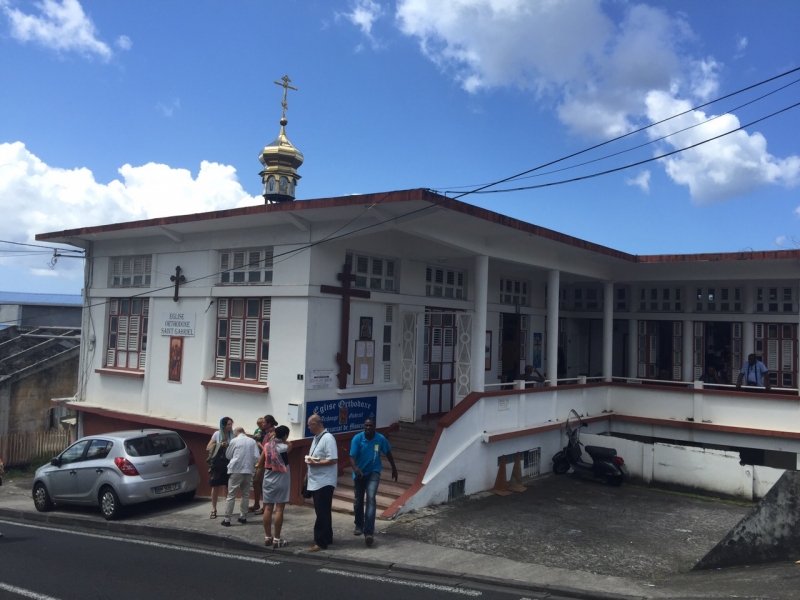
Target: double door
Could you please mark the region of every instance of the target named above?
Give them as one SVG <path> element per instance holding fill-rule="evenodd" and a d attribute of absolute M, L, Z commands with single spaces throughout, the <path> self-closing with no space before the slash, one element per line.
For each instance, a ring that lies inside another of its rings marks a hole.
<path fill-rule="evenodd" d="M 438 415 L 446 413 L 453 408 L 456 377 L 456 345 L 458 337 L 456 312 L 432 309 L 425 311 L 424 318 L 423 333 L 421 393 L 422 415 Z"/>

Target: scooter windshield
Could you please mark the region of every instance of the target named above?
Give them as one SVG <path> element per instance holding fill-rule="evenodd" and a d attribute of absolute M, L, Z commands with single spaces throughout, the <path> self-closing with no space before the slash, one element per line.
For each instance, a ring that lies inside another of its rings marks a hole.
<path fill-rule="evenodd" d="M 577 412 L 573 408 L 569 414 L 566 421 L 566 430 L 568 435 L 570 435 L 574 432 L 580 432 L 582 421 L 580 417 Z"/>

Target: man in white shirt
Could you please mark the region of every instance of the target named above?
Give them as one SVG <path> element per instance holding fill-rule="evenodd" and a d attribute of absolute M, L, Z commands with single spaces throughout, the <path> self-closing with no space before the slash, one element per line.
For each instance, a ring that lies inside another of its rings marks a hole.
<path fill-rule="evenodd" d="M 241 490 L 240 516 L 237 521 L 242 524 L 246 524 L 249 497 L 256 464 L 261 456 L 258 445 L 253 439 L 244 434 L 244 429 L 239 427 L 234 430 L 234 439 L 230 442 L 226 451 L 226 457 L 229 461 L 228 468 L 229 477 L 225 516 L 220 525 L 229 527 L 235 503 L 237 492 Z"/>
<path fill-rule="evenodd" d="M 308 466 L 307 473 L 307 490 L 312 493 L 316 516 L 314 528 L 314 545 L 307 550 L 313 552 L 325 549 L 333 542 L 332 519 L 332 500 L 338 477 L 338 453 L 334 436 L 327 431 L 322 420 L 319 415 L 312 415 L 308 420 L 308 429 L 315 436 L 306 462 Z"/>

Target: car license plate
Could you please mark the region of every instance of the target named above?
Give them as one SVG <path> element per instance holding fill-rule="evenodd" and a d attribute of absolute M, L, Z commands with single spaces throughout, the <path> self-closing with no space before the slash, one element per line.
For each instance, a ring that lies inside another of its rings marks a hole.
<path fill-rule="evenodd" d="M 180 483 L 175 483 L 171 484 L 154 487 L 153 489 L 154 494 L 160 494 L 168 492 L 175 491 L 180 489 L 181 485 Z"/>

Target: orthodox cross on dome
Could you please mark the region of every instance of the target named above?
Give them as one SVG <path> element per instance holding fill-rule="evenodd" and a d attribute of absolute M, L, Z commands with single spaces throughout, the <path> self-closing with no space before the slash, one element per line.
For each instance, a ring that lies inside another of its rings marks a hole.
<path fill-rule="evenodd" d="M 281 103 L 283 108 L 282 117 L 282 121 L 286 120 L 286 110 L 288 109 L 287 98 L 287 93 L 289 88 L 295 91 L 299 91 L 296 87 L 289 85 L 291 80 L 288 75 L 284 75 L 281 79 L 282 83 L 278 81 L 274 81 L 274 83 L 284 88 L 283 95 L 283 99 Z"/>
<path fill-rule="evenodd" d="M 170 276 L 170 281 L 175 282 L 175 289 L 173 298 L 174 302 L 178 302 L 179 298 L 179 285 L 186 282 L 185 276 L 181 274 L 181 270 L 182 270 L 180 266 L 176 266 L 176 272 L 174 276 Z"/>
<path fill-rule="evenodd" d="M 338 389 L 346 389 L 347 377 L 351 370 L 351 366 L 347 361 L 349 337 L 350 303 L 351 298 L 371 298 L 370 291 L 355 290 L 351 288 L 351 283 L 355 282 L 356 276 L 351 273 L 351 268 L 350 264 L 345 264 L 342 273 L 337 274 L 337 279 L 342 282 L 342 287 L 323 285 L 319 286 L 321 293 L 342 295 L 342 309 L 340 343 L 340 350 L 337 354 L 336 361 L 339 368 L 338 379 Z"/>

